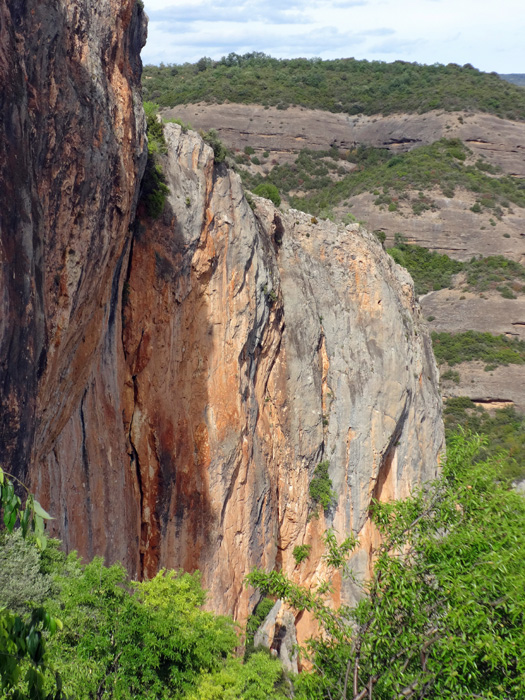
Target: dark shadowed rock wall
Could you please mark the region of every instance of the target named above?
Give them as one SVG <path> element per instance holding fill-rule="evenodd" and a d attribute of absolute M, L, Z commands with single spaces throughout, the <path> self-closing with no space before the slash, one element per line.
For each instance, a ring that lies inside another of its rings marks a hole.
<path fill-rule="evenodd" d="M 102 347 L 112 343 L 122 264 L 129 247 L 129 224 L 135 208 L 139 181 L 144 165 L 144 127 L 139 88 L 141 68 L 140 50 L 145 40 L 145 24 L 140 6 L 134 0 L 2 1 L 0 5 L 0 383 L 2 398 L 0 430 L 0 462 L 25 479 L 31 463 L 33 484 L 40 490 L 69 490 L 77 494 L 75 509 L 62 515 L 84 534 L 97 526 L 84 518 L 86 498 L 95 497 L 97 479 L 105 482 L 104 491 L 111 485 L 107 474 L 90 474 L 87 456 L 82 465 L 68 463 L 48 475 L 39 471 L 44 459 L 49 458 L 73 415 L 82 423 L 95 375 L 101 382 Z M 108 419 L 101 415 L 104 397 L 113 389 L 107 383 L 97 398 L 97 414 L 106 425 Z M 96 433 L 96 425 L 83 426 L 79 434 Z"/>

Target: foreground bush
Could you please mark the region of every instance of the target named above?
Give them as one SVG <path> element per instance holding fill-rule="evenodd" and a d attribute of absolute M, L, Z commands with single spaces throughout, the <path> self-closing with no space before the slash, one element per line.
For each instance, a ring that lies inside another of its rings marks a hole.
<path fill-rule="evenodd" d="M 296 698 L 315 700 L 350 700 L 408 698 L 431 698 L 435 700 L 483 698 L 525 698 L 525 499 L 500 478 L 501 467 L 499 458 L 486 462 L 474 461 L 482 441 L 457 436 L 450 440 L 448 456 L 441 478 L 402 502 L 374 505 L 373 519 L 384 540 L 376 555 L 373 577 L 364 587 L 365 596 L 355 608 L 330 609 L 325 602 L 326 586 L 307 590 L 293 584 L 280 572 L 253 572 L 248 579 L 264 591 L 285 599 L 298 610 L 310 610 L 320 623 L 323 633 L 306 647 L 316 669 L 298 678 Z M 335 557 L 329 552 L 328 562 Z"/>

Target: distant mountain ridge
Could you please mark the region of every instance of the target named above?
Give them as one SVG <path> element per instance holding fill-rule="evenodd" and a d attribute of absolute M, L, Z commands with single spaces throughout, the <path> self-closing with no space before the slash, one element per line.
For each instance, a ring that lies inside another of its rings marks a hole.
<path fill-rule="evenodd" d="M 499 74 L 500 78 L 509 82 L 516 85 L 525 87 L 525 74 L 519 74 Z"/>

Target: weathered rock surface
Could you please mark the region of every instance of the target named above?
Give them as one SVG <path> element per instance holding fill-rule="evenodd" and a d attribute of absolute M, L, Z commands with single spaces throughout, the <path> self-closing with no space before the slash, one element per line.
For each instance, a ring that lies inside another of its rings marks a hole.
<path fill-rule="evenodd" d="M 133 576 L 150 575 L 162 566 L 202 570 L 211 608 L 245 618 L 258 596 L 244 586 L 244 575 L 254 566 L 282 568 L 299 580 L 310 582 L 323 573 L 322 534 L 329 525 L 342 537 L 351 530 L 360 535 L 362 546 L 354 564 L 366 574 L 375 537 L 367 517 L 371 499 L 406 495 L 413 484 L 434 476 L 443 436 L 436 367 L 409 277 L 388 258 L 375 238 L 357 226 L 316 225 L 304 213 L 278 211 L 266 200 L 257 200 L 255 214 L 246 202 L 238 176 L 214 164 L 212 150 L 193 132 L 184 135 L 176 124 L 165 128 L 170 152 L 163 163 L 171 194 L 163 220 L 129 231 L 143 162 L 143 117 L 138 103 L 139 53 L 144 31 L 138 2 L 101 0 L 94 10 L 86 0 L 63 3 L 10 2 L 1 6 L 2 144 L 0 157 L 2 262 L 1 365 L 3 394 L 1 460 L 10 470 L 24 476 L 56 518 L 51 526 L 69 548 L 124 562 Z M 337 501 L 327 513 L 310 519 L 309 484 L 318 461 L 327 458 Z M 309 561 L 297 570 L 292 547 L 305 543 L 312 545 Z M 336 599 L 350 599 L 354 591 L 335 581 Z"/>
<path fill-rule="evenodd" d="M 448 381 L 443 382 L 443 395 L 445 399 L 449 397 L 465 396 L 488 410 L 503 408 L 513 404 L 519 411 L 525 412 L 525 399 L 524 395 L 525 375 L 523 365 L 515 365 L 499 366 L 489 371 L 485 371 L 486 363 L 480 362 L 465 362 L 454 366 L 453 370 L 458 371 L 460 378 L 459 383 Z"/>
<path fill-rule="evenodd" d="M 313 545 L 311 559 L 300 575 L 306 580 L 321 572 L 322 533 L 327 523 L 341 534 L 350 530 L 361 533 L 370 545 L 367 518 L 371 496 L 394 497 L 406 494 L 414 482 L 433 477 L 443 440 L 436 372 L 428 338 L 417 307 L 409 277 L 387 257 L 375 238 L 356 226 L 314 225 L 305 213 L 277 211 L 267 200 L 257 200 L 255 217 L 244 199 L 239 178 L 222 166 L 214 168 L 212 151 L 192 131 L 185 135 L 177 125 L 166 126 L 169 153 L 164 167 L 171 193 L 165 219 L 144 231 L 134 240 L 127 286 L 123 337 L 129 375 L 124 421 L 130 438 L 133 471 L 138 473 L 141 488 L 143 568 L 147 575 L 162 566 L 202 569 L 213 608 L 244 617 L 256 599 L 243 586 L 244 575 L 254 566 L 295 570 L 292 547 L 305 541 Z M 326 458 L 339 502 L 325 518 L 309 519 L 308 488 L 316 464 Z M 367 567 L 368 551 L 360 565 Z"/>
<path fill-rule="evenodd" d="M 489 291 L 482 294 L 454 288 L 430 292 L 419 299 L 425 318 L 434 317 L 429 324 L 431 331 L 458 333 L 466 329 L 482 332 L 489 332 L 525 340 L 525 295 L 520 294 L 514 299 L 506 299 L 498 292 Z"/>
<path fill-rule="evenodd" d="M 270 649 L 272 653 L 279 657 L 285 671 L 298 673 L 297 647 L 297 641 L 295 629 L 295 618 L 292 612 L 286 609 L 281 600 L 277 600 L 275 604 L 255 634 L 253 643 L 255 648 L 262 646 Z"/>
<path fill-rule="evenodd" d="M 396 233 L 402 233 L 408 242 L 422 246 L 462 261 L 470 260 L 474 256 L 502 255 L 525 265 L 525 208 L 515 207 L 498 220 L 489 209 L 478 214 L 470 211 L 476 200 L 474 193 L 457 188 L 454 198 L 447 198 L 439 191 L 430 192 L 430 195 L 435 205 L 435 211 L 428 210 L 415 217 L 411 211 L 409 205 L 400 202 L 398 211 L 390 212 L 373 204 L 375 197 L 367 192 L 353 197 L 352 213 L 360 220 L 364 220 L 369 230 L 382 230 L 386 236 L 386 245 L 394 245 Z"/>
<path fill-rule="evenodd" d="M 302 149 L 327 150 L 333 145 L 345 150 L 361 143 L 401 152 L 417 146 L 429 144 L 441 138 L 461 138 L 478 157 L 482 155 L 492 164 L 501 167 L 504 172 L 525 178 L 525 122 L 515 122 L 487 114 L 464 112 L 446 112 L 436 111 L 423 114 L 401 114 L 385 116 L 347 115 L 295 107 L 284 110 L 258 105 L 220 104 L 183 104 L 163 111 L 166 118 L 178 118 L 198 129 L 215 128 L 230 147 L 241 149 L 249 145 L 258 153 L 267 150 L 272 152 L 272 158 L 281 159 Z"/>
<path fill-rule="evenodd" d="M 9 2 L 0 3 L 0 290 L 0 385 L 3 389 L 0 434 L 0 463 L 24 478 L 33 478 L 33 485 L 45 499 L 52 492 L 54 512 L 62 517 L 61 532 L 74 529 L 83 552 L 91 552 L 117 528 L 131 529 L 134 517 L 110 524 L 111 512 L 94 522 L 91 502 L 112 493 L 129 480 L 119 452 L 118 478 L 112 474 L 111 452 L 122 431 L 118 406 L 117 373 L 109 346 L 115 344 L 121 269 L 130 241 L 129 224 L 133 216 L 144 163 L 144 120 L 140 96 L 140 50 L 145 40 L 145 21 L 136 0 L 101 0 L 94 5 L 86 0 Z M 109 442 L 104 443 L 111 415 L 117 414 L 119 429 Z M 92 471 L 88 449 L 100 451 L 96 473 Z M 117 554 L 103 547 L 97 551 Z M 99 423 L 105 425 L 98 438 Z M 69 458 L 79 454 L 78 463 Z"/>

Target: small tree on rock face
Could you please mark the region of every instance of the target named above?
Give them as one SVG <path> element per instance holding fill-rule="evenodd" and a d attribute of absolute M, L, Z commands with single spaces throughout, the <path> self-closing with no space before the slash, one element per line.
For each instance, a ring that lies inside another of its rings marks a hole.
<path fill-rule="evenodd" d="M 305 590 L 289 581 L 282 573 L 253 572 L 247 579 L 270 595 L 282 597 L 298 610 L 309 609 L 320 622 L 324 634 L 307 645 L 317 671 L 300 676 L 295 698 L 314 700 L 351 700 L 407 698 L 431 698 L 435 700 L 525 698 L 525 499 L 500 478 L 500 459 L 479 463 L 473 461 L 482 441 L 478 437 L 468 441 L 462 436 L 452 439 L 441 478 L 402 502 L 374 505 L 373 518 L 384 540 L 376 554 L 374 574 L 364 587 L 367 596 L 354 608 L 330 609 L 323 596 L 324 589 Z"/>
<path fill-rule="evenodd" d="M 228 150 L 227 149 L 220 138 L 216 130 L 212 129 L 205 133 L 201 133 L 203 140 L 213 149 L 214 157 L 214 161 L 217 165 L 225 161 L 228 154 Z"/>
<path fill-rule="evenodd" d="M 332 488 L 332 483 L 328 473 L 330 463 L 326 460 L 317 465 L 312 479 L 309 486 L 309 494 L 314 503 L 321 505 L 324 510 L 328 510 L 336 501 L 336 495 Z"/>

